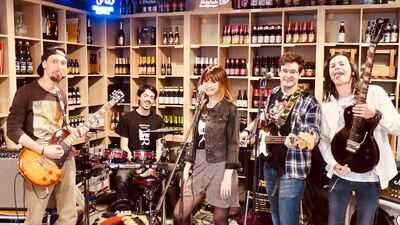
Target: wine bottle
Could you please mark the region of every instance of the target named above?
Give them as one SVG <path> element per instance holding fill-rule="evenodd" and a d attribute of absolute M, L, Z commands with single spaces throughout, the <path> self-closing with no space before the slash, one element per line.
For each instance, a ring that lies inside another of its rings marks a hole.
<path fill-rule="evenodd" d="M 30 42 L 26 41 L 26 73 L 29 74 L 33 74 L 33 66 L 31 54 L 29 48 L 30 50 L 29 43 Z"/>
<path fill-rule="evenodd" d="M 89 18 L 88 17 L 87 28 L 87 44 L 93 44 L 92 34 L 91 23 Z"/>
<path fill-rule="evenodd" d="M 120 26 L 117 39 L 117 46 L 124 46 L 125 44 L 125 36 L 123 28 L 123 23 L 121 20 L 120 25 Z"/>
<path fill-rule="evenodd" d="M 345 41 L 345 32 L 344 21 L 341 21 L 340 24 L 340 26 L 338 34 L 337 42 L 342 43 L 346 42 Z"/>

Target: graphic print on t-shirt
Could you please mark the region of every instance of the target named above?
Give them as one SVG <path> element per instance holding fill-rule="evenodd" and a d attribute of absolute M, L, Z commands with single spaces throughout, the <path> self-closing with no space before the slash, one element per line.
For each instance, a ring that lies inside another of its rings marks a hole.
<path fill-rule="evenodd" d="M 198 148 L 203 149 L 205 148 L 205 135 L 206 123 L 206 119 L 207 115 L 203 113 L 200 118 L 198 125 L 198 140 L 199 140 L 198 144 Z"/>
<path fill-rule="evenodd" d="M 138 125 L 139 129 L 138 132 L 140 144 L 142 149 L 148 149 L 150 145 L 150 124 L 140 124 Z"/>
<path fill-rule="evenodd" d="M 34 135 L 41 141 L 48 141 L 57 130 L 61 127 L 63 122 L 62 118 L 62 114 L 59 105 L 56 101 L 43 100 L 39 101 L 32 101 L 33 121 Z"/>

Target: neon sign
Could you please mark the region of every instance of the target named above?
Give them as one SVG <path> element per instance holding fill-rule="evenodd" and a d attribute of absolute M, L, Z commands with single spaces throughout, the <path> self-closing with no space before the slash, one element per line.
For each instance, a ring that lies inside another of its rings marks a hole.
<path fill-rule="evenodd" d="M 115 0 L 96 0 L 96 5 L 92 5 L 92 10 L 94 10 L 96 14 L 101 15 L 109 15 L 114 12 L 114 6 Z"/>

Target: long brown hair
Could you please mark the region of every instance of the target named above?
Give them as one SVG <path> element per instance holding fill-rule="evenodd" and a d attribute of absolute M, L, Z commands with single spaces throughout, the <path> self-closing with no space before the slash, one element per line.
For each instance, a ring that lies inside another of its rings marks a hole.
<path fill-rule="evenodd" d="M 338 93 L 336 89 L 336 87 L 334 83 L 331 79 L 329 71 L 329 65 L 331 60 L 337 56 L 344 56 L 348 61 L 350 65 L 351 69 L 351 85 L 352 91 L 357 91 L 358 84 L 360 79 L 358 70 L 357 66 L 353 63 L 351 62 L 350 58 L 346 55 L 342 53 L 338 53 L 330 57 L 325 64 L 324 69 L 324 76 L 323 89 L 324 95 L 323 100 L 325 101 L 329 101 L 330 96 L 332 96 L 336 99 L 338 99 Z"/>
<path fill-rule="evenodd" d="M 229 86 L 230 87 L 226 73 L 224 69 L 220 67 L 215 65 L 212 65 L 207 67 L 201 76 L 201 77 L 199 81 L 199 85 L 210 80 L 213 82 L 219 82 L 219 93 L 218 93 L 222 100 L 223 97 L 224 98 L 230 102 L 234 101 L 233 100 L 232 96 L 229 90 Z"/>

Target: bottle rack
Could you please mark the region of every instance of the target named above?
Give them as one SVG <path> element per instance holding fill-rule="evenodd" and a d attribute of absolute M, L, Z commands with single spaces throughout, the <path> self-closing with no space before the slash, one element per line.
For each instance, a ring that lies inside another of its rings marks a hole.
<path fill-rule="evenodd" d="M 246 75 L 229 77 L 232 95 L 235 102 L 239 91 L 247 90 L 248 107 L 238 109 L 251 121 L 257 111 L 253 106 L 253 92 L 258 86 L 260 77 L 255 77 L 253 69 L 256 56 L 272 57 L 278 56 L 287 51 L 293 51 L 301 54 L 307 62 L 315 63 L 315 77 L 301 77 L 300 82 L 308 85 L 318 99 L 322 100 L 324 62 L 332 52 L 347 51 L 353 55 L 355 63 L 360 67 L 364 61 L 368 45 L 364 38 L 368 21 L 381 16 L 389 18 L 394 24 L 399 25 L 400 4 L 321 6 L 313 6 L 284 8 L 232 10 L 229 5 L 207 10 L 196 8 L 191 11 L 172 13 L 153 13 L 126 15 L 110 19 L 91 17 L 91 25 L 93 44 L 87 45 L 86 37 L 87 12 L 43 1 L 13 0 L 0 1 L 0 42 L 4 42 L 6 59 L 3 74 L 0 74 L 0 93 L 2 97 L 0 104 L 0 126 L 4 126 L 8 111 L 18 83 L 23 79 L 31 79 L 38 75 L 15 75 L 15 44 L 18 39 L 31 42 L 31 53 L 35 69 L 40 62 L 40 57 L 45 47 L 56 46 L 65 48 L 70 56 L 79 59 L 81 73 L 77 76 L 69 77 L 63 80 L 61 84 L 66 91 L 71 85 L 78 87 L 82 93 L 82 104 L 78 107 L 73 107 L 70 111 L 77 111 L 85 118 L 107 101 L 108 97 L 104 89 L 110 91 L 120 84 L 126 95 L 126 100 L 118 109 L 121 113 L 130 111 L 137 106 L 137 91 L 139 86 L 147 83 L 155 86 L 158 90 L 172 86 L 184 87 L 184 105 L 177 107 L 168 107 L 156 103 L 153 109 L 163 115 L 183 115 L 185 131 L 188 127 L 193 117 L 192 94 L 197 85 L 199 76 L 194 75 L 196 57 L 217 58 L 217 63 L 223 67 L 227 58 L 246 58 Z M 399 39 L 394 43 L 384 43 L 379 45 L 378 50 L 390 52 L 386 55 L 378 56 L 376 62 L 382 64 L 388 61 L 385 57 L 392 57 L 393 61 L 389 66 L 394 73 L 393 77 L 376 77 L 371 82 L 382 86 L 391 93 L 395 106 L 399 107 L 399 87 L 400 81 L 397 75 L 399 58 Z M 313 21 L 316 41 L 309 43 L 286 43 L 286 34 L 289 22 Z M 252 26 L 281 24 L 281 43 L 251 43 Z M 59 28 L 59 36 L 57 40 L 43 39 L 43 22 L 27 19 L 42 17 L 47 9 L 56 11 Z M 224 27 L 231 24 L 238 24 L 247 26 L 249 43 L 240 44 L 227 44 L 223 42 Z M 139 75 L 139 56 L 155 56 L 156 75 Z M 173 28 L 172 32 L 178 26 L 180 41 L 178 45 L 165 45 L 162 41 L 162 33 L 164 29 Z M 23 12 L 28 31 L 25 35 L 16 35 L 14 14 L 17 10 Z M 138 44 L 138 30 L 144 27 L 154 27 L 154 42 Z M 125 75 L 115 74 L 114 64 L 117 57 L 129 58 L 130 73 Z M 79 38 L 75 41 L 68 40 L 66 21 L 80 20 Z M 345 43 L 337 43 L 337 32 L 342 19 L 345 23 L 346 39 Z M 172 75 L 161 75 L 162 65 L 171 56 Z M 125 37 L 125 44 L 121 46 L 115 45 L 121 20 Z M 90 73 L 90 54 L 96 54 L 99 73 Z M 105 120 L 105 136 L 116 136 L 109 130 L 112 113 L 108 113 Z M 267 81 L 268 89 L 279 84 L 278 76 Z M 396 139 L 392 138 L 393 150 Z"/>

